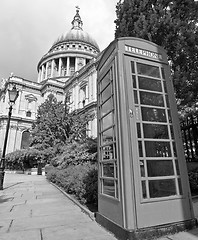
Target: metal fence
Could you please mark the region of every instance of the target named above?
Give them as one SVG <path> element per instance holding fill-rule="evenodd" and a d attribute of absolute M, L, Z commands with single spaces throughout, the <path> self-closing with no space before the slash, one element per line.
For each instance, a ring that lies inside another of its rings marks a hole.
<path fill-rule="evenodd" d="M 181 127 L 182 135 L 184 146 L 185 154 L 187 163 L 188 162 L 192 162 L 197 161 L 198 163 L 198 116 L 190 116 L 186 118 L 185 121 L 181 121 Z"/>

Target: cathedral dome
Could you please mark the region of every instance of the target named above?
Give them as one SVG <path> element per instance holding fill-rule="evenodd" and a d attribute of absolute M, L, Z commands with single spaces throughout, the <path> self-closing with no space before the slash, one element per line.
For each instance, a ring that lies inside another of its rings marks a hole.
<path fill-rule="evenodd" d="M 76 16 L 75 14 L 73 21 L 72 22 L 72 29 L 68 32 L 64 34 L 61 35 L 54 43 L 51 49 L 55 47 L 55 46 L 60 44 L 64 42 L 69 42 L 73 41 L 82 42 L 86 44 L 88 44 L 94 47 L 98 51 L 99 51 L 99 47 L 97 43 L 87 32 L 83 31 L 82 27 L 83 23 L 81 19 L 79 14 L 79 10 L 77 8 L 76 12 Z"/>
<path fill-rule="evenodd" d="M 49 78 L 58 78 L 64 81 L 73 75 L 77 71 L 78 71 L 83 67 L 90 62 L 90 60 L 94 58 L 98 55 L 100 51 L 97 43 L 87 32 L 83 31 L 82 27 L 83 23 L 79 14 L 79 9 L 80 8 L 76 7 L 76 13 L 73 19 L 71 29 L 66 33 L 61 35 L 54 43 L 47 53 L 43 56 L 39 62 L 37 67 L 39 74 L 38 81 L 41 82 Z"/>
<path fill-rule="evenodd" d="M 92 45 L 94 47 L 99 51 L 99 47 L 96 41 L 86 32 L 80 29 L 71 29 L 68 33 L 64 34 L 57 39 L 54 43 L 52 47 L 53 47 L 58 44 L 65 42 L 76 41 L 81 42 Z"/>

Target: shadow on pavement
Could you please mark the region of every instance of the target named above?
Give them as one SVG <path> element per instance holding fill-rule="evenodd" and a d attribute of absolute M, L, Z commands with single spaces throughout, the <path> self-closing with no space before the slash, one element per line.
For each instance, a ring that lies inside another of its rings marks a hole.
<path fill-rule="evenodd" d="M 5 196 L 0 196 L 0 204 L 6 202 L 14 200 L 13 199 L 13 197 L 5 198 L 3 197 Z"/>
<path fill-rule="evenodd" d="M 25 183 L 23 182 L 19 182 L 5 187 L 3 188 L 6 189 L 7 189 L 22 183 Z"/>

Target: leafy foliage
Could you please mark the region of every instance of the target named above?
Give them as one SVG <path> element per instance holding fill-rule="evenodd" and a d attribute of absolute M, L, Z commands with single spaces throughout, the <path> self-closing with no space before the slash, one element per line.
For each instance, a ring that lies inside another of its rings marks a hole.
<path fill-rule="evenodd" d="M 91 116 L 80 115 L 76 112 L 69 113 L 69 111 L 66 104 L 57 101 L 53 94 L 50 94 L 43 104 L 41 104 L 38 109 L 37 117 L 36 121 L 33 126 L 32 131 L 32 137 L 31 146 L 38 149 L 43 150 L 50 148 L 53 148 L 55 151 L 55 153 L 60 153 L 60 150 L 63 145 L 74 140 L 77 141 L 81 140 L 82 141 L 86 139 L 86 127 L 88 122 L 91 118 Z"/>
<path fill-rule="evenodd" d="M 91 139 L 87 139 L 87 141 L 83 142 L 74 141 L 72 142 L 67 143 L 67 145 L 64 145 L 62 149 L 62 153 L 51 160 L 52 165 L 57 166 L 62 169 L 66 168 L 71 165 L 77 165 L 88 162 L 92 162 L 92 163 L 96 162 L 97 154 L 97 144 L 96 140 Z"/>
<path fill-rule="evenodd" d="M 197 195 L 198 193 L 198 170 L 197 168 L 188 172 L 190 187 L 192 195 Z"/>
<path fill-rule="evenodd" d="M 8 168 L 12 170 L 24 170 L 30 168 L 31 168 L 37 165 L 37 161 L 42 161 L 42 157 L 40 152 L 38 150 L 34 149 L 24 149 L 20 150 L 17 150 L 6 155 L 6 168 Z"/>
<path fill-rule="evenodd" d="M 82 203 L 85 204 L 92 204 L 97 205 L 97 190 L 98 186 L 97 181 L 97 165 L 95 164 L 85 163 L 75 166 L 70 166 L 65 169 L 60 170 L 56 169 L 54 169 L 47 174 L 47 179 L 56 184 L 67 192 L 67 193 L 72 194 Z"/>
<path fill-rule="evenodd" d="M 115 20 L 116 26 L 115 38 L 120 37 L 129 36 L 142 38 L 153 42 L 165 48 L 167 52 L 171 66 L 173 81 L 176 93 L 177 100 L 180 107 L 191 105 L 197 101 L 198 81 L 197 82 L 198 72 L 198 48 L 197 44 L 198 40 L 198 2 L 191 0 L 145 0 L 141 1 L 137 0 L 127 0 L 121 1 L 121 0 L 117 3 L 116 9 L 117 19 Z"/>

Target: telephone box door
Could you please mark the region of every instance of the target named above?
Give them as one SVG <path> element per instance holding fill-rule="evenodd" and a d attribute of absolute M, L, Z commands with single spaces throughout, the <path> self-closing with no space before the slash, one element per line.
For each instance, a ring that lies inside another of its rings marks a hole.
<path fill-rule="evenodd" d="M 137 222 L 138 228 L 146 227 L 164 224 L 172 222 L 178 222 L 178 219 L 191 219 L 191 214 L 189 211 L 189 199 L 188 192 L 186 188 L 186 182 L 182 183 L 187 179 L 185 168 L 182 167 L 185 163 L 183 152 L 178 150 L 181 143 L 181 138 L 176 129 L 179 128 L 177 120 L 175 121 L 173 117 L 177 110 L 175 105 L 174 98 L 168 65 L 137 58 L 135 57 L 124 55 L 124 68 L 126 84 L 126 93 L 129 103 L 130 132 L 132 147 L 132 154 L 131 158 L 135 182 L 135 189 Z"/>

